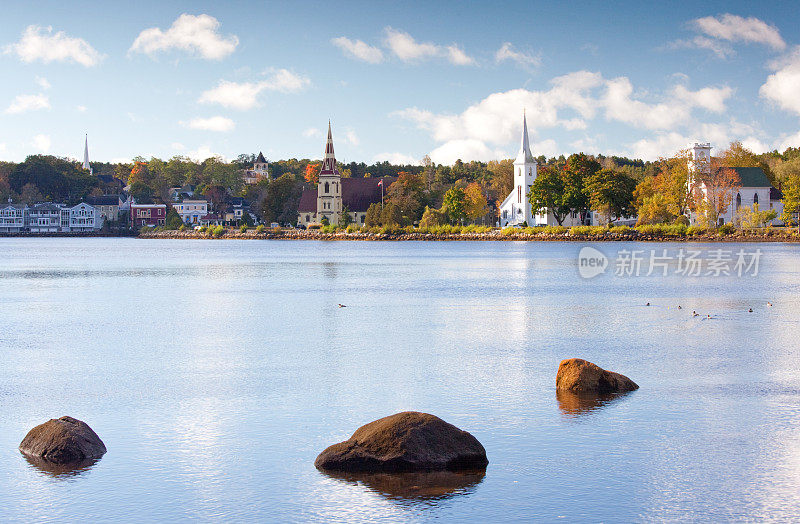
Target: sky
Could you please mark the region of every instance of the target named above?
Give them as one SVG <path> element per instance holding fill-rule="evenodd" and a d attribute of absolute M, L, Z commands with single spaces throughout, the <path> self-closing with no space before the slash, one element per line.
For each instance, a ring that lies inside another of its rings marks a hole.
<path fill-rule="evenodd" d="M 580 152 L 653 159 L 674 154 L 696 142 L 711 142 L 717 152 L 736 139 L 757 152 L 800 145 L 800 7 L 794 2 L 615 2 L 380 2 L 162 2 L 3 1 L 0 33 L 0 160 L 22 161 L 27 155 L 43 153 L 82 159 L 84 136 L 88 134 L 91 160 L 119 162 L 138 156 L 167 158 L 181 154 L 199 160 L 216 155 L 229 159 L 261 151 L 269 160 L 322 157 L 327 121 L 331 120 L 338 161 L 417 163 L 427 154 L 436 163 L 452 164 L 456 159 L 486 161 L 517 156 L 525 110 L 534 154 L 550 156 Z"/>

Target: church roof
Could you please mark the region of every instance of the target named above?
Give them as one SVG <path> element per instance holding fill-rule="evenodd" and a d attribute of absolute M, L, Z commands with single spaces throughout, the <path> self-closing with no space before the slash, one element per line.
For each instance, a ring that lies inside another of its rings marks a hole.
<path fill-rule="evenodd" d="M 733 167 L 735 168 L 729 168 L 736 172 L 740 179 L 740 183 L 741 187 L 772 187 L 772 185 L 761 167 Z"/>
<path fill-rule="evenodd" d="M 531 152 L 530 148 L 529 141 L 526 118 L 525 113 L 523 116 L 523 130 L 521 146 L 520 150 L 514 162 L 515 164 L 530 163 L 537 163 Z"/>
<path fill-rule="evenodd" d="M 383 179 L 384 197 L 389 186 L 395 181 L 398 177 L 384 177 L 380 178 L 341 178 L 342 198 L 343 205 L 353 212 L 366 212 L 370 205 L 381 201 L 381 187 L 377 184 Z M 303 190 L 298 208 L 298 213 L 317 213 L 317 187 Z"/>
<path fill-rule="evenodd" d="M 257 159 L 256 158 L 255 163 L 267 163 L 267 162 L 262 152 L 259 152 Z"/>

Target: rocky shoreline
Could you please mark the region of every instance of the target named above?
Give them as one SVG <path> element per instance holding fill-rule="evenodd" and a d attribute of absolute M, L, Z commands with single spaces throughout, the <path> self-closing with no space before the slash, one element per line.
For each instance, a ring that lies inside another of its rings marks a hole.
<path fill-rule="evenodd" d="M 298 230 L 264 231 L 259 233 L 254 228 L 243 233 L 236 229 L 226 229 L 219 236 L 209 232 L 168 230 L 141 232 L 138 238 L 151 239 L 230 239 L 253 240 L 278 239 L 285 240 L 366 241 L 555 241 L 578 242 L 623 241 L 654 242 L 800 242 L 800 236 L 794 231 L 772 229 L 756 232 L 748 232 L 736 231 L 727 235 L 712 233 L 688 236 L 676 236 L 659 234 L 639 233 L 634 230 L 624 233 L 606 232 L 602 234 L 575 235 L 570 233 L 551 233 L 529 234 L 521 231 L 510 234 L 497 230 L 485 232 L 439 233 L 405 232 L 379 233 L 358 231 L 354 232 L 341 231 L 335 232 L 323 232 L 319 230 Z"/>

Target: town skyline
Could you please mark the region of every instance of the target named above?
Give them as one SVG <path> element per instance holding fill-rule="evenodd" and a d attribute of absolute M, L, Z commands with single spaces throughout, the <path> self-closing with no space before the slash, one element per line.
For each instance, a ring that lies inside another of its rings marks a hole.
<path fill-rule="evenodd" d="M 653 160 L 702 141 L 723 146 L 737 139 L 756 153 L 800 145 L 796 92 L 800 89 L 800 50 L 795 11 L 780 5 L 750 7 L 742 3 L 658 7 L 627 4 L 613 9 L 583 6 L 579 15 L 563 7 L 514 3 L 455 9 L 456 4 L 420 5 L 406 13 L 397 7 L 315 6 L 315 17 L 302 16 L 303 6 L 244 3 L 233 7 L 202 4 L 149 5 L 147 9 L 94 6 L 84 2 L 66 8 L 46 1 L 35 13 L 21 4 L 9 6 L 1 23 L 0 62 L 13 81 L 0 87 L 0 160 L 20 161 L 30 154 L 44 153 L 81 159 L 84 133 L 89 135 L 90 159 L 105 162 L 129 161 L 137 155 L 167 158 L 179 154 L 198 160 L 217 155 L 229 160 L 241 153 L 263 152 L 268 159 L 320 158 L 326 120 L 332 119 L 340 161 L 415 163 L 428 154 L 435 163 L 513 158 L 518 148 L 518 128 L 522 109 L 527 111 L 533 154 L 550 157 L 579 151 Z M 470 25 L 480 24 L 481 32 L 469 32 Z"/>

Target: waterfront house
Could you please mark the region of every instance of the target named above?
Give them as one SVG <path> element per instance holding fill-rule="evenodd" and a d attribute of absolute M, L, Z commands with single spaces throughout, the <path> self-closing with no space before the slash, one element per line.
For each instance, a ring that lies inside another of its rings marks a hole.
<path fill-rule="evenodd" d="M 130 222 L 132 226 L 137 227 L 150 226 L 148 227 L 160 226 L 164 226 L 167 212 L 165 204 L 136 204 L 134 203 L 130 205 Z"/>
<path fill-rule="evenodd" d="M 183 186 L 170 188 L 169 192 L 170 198 L 173 202 L 177 202 L 181 201 L 185 199 L 190 199 L 194 197 L 194 186 L 190 184 L 184 184 Z"/>
<path fill-rule="evenodd" d="M 28 207 L 24 204 L 13 204 L 9 198 L 9 203 L 0 205 L 0 233 L 18 233 L 23 231 L 27 216 Z"/>
<path fill-rule="evenodd" d="M 199 225 L 202 218 L 208 214 L 209 203 L 205 200 L 183 200 L 182 202 L 174 203 L 173 207 L 180 216 L 184 223 L 188 225 Z"/>
<path fill-rule="evenodd" d="M 269 171 L 268 162 L 263 155 L 260 151 L 255 161 L 252 168 L 244 171 L 243 176 L 244 182 L 249 185 L 253 185 L 262 180 L 269 178 Z"/>
<path fill-rule="evenodd" d="M 321 223 L 325 217 L 330 224 L 339 224 L 344 210 L 348 211 L 352 222 L 362 226 L 365 222 L 366 212 L 371 204 L 381 202 L 386 190 L 398 178 L 394 177 L 370 178 L 342 178 L 336 164 L 330 124 L 329 124 L 328 135 L 318 183 L 316 187 L 304 189 L 298 207 L 298 225 L 305 226 L 314 223 Z"/>
<path fill-rule="evenodd" d="M 63 232 L 63 228 L 69 229 L 69 208 L 53 203 L 39 203 L 32 206 L 28 209 L 28 221 L 26 229 L 32 233 L 52 233 Z"/>
<path fill-rule="evenodd" d="M 104 221 L 113 222 L 118 221 L 121 210 L 120 207 L 123 200 L 120 195 L 104 195 L 100 196 L 87 198 L 86 202 L 90 205 L 94 207 L 98 214 L 102 217 Z"/>
<path fill-rule="evenodd" d="M 87 203 L 81 203 L 68 209 L 69 213 L 69 223 L 67 231 L 72 232 L 89 232 L 98 231 L 102 228 L 105 218 L 92 206 Z"/>

